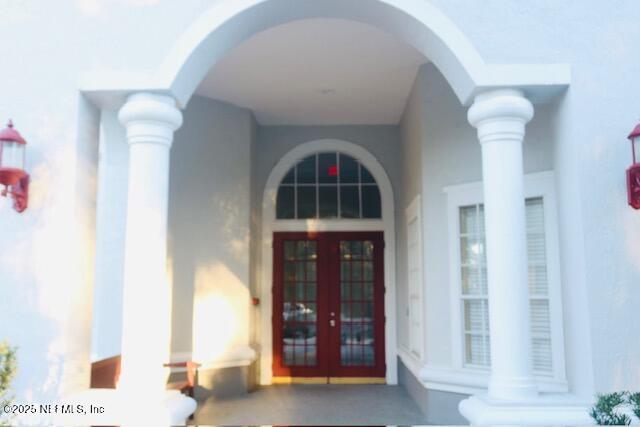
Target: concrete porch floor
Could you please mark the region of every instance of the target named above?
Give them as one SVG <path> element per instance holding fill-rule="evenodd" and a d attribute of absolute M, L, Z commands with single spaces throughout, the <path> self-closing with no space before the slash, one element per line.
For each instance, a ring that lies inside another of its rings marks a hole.
<path fill-rule="evenodd" d="M 426 425 L 426 417 L 402 386 L 369 385 L 277 385 L 260 388 L 242 397 L 215 400 L 210 399 L 200 404 L 191 425 L 369 425 Z"/>

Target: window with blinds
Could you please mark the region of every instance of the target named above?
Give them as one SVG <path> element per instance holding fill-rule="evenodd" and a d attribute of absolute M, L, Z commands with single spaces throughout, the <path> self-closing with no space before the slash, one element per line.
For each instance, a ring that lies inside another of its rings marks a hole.
<path fill-rule="evenodd" d="M 490 334 L 488 314 L 488 299 L 483 204 L 460 207 L 460 241 L 461 289 L 464 343 L 464 361 L 466 367 L 490 367 Z M 528 260 L 528 282 L 529 286 L 533 368 L 535 373 L 541 375 L 552 375 L 553 371 L 551 340 L 551 323 L 550 318 L 543 197 L 526 199 L 527 246 Z"/>

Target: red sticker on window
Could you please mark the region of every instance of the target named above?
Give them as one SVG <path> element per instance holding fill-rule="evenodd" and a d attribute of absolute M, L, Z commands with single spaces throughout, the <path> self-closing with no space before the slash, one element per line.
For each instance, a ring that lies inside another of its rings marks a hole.
<path fill-rule="evenodd" d="M 337 176 L 338 174 L 338 169 L 337 165 L 331 165 L 333 166 L 329 166 L 328 171 L 328 175 L 331 176 Z"/>

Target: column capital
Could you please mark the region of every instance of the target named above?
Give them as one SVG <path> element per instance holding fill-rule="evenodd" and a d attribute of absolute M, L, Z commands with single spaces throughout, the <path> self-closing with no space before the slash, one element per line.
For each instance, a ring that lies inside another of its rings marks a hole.
<path fill-rule="evenodd" d="M 182 125 L 182 113 L 176 106 L 176 100 L 170 96 L 144 92 L 131 94 L 119 111 L 118 115 L 119 121 L 127 128 L 127 137 L 129 144 L 144 143 L 155 143 L 170 146 L 173 139 L 173 132 Z"/>
<path fill-rule="evenodd" d="M 468 120 L 470 124 L 478 129 L 478 134 L 481 144 L 495 139 L 515 139 L 521 141 L 524 136 L 525 124 L 531 120 L 534 114 L 534 108 L 530 101 L 523 95 L 522 91 L 514 89 L 500 89 L 482 93 L 476 96 L 473 104 L 468 111 Z"/>

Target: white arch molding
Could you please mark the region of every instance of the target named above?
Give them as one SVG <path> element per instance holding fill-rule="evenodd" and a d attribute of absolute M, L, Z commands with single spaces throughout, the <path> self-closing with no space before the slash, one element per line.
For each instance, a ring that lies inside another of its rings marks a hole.
<path fill-rule="evenodd" d="M 272 361 L 273 349 L 272 328 L 273 302 L 272 293 L 273 261 L 272 244 L 274 232 L 283 231 L 383 231 L 385 240 L 384 261 L 384 277 L 386 289 L 384 303 L 386 320 L 385 327 L 385 347 L 386 379 L 387 384 L 397 384 L 397 337 L 395 265 L 396 249 L 394 195 L 388 175 L 378 160 L 368 151 L 361 146 L 348 141 L 335 139 L 321 139 L 300 144 L 285 154 L 271 171 L 267 180 L 263 194 L 262 211 L 262 238 L 258 268 L 260 272 L 258 285 L 261 301 L 259 309 L 260 313 L 259 341 L 260 345 L 260 384 L 269 385 L 272 381 Z M 380 191 L 382 207 L 382 219 L 356 219 L 352 220 L 336 219 L 292 220 L 276 220 L 276 198 L 279 185 L 285 175 L 299 160 L 318 152 L 337 152 L 349 155 L 362 163 L 374 177 Z"/>
<path fill-rule="evenodd" d="M 549 100 L 570 83 L 570 67 L 566 64 L 487 64 L 464 33 L 444 14 L 426 0 L 218 0 L 188 28 L 176 42 L 158 68 L 153 72 L 134 70 L 101 73 L 94 70 L 83 77 L 81 84 L 82 91 L 101 106 L 118 107 L 130 92 L 145 91 L 160 92 L 172 95 L 181 107 L 185 106 L 209 70 L 226 54 L 244 41 L 263 30 L 297 20 L 316 18 L 329 18 L 350 20 L 368 24 L 396 36 L 418 50 L 439 69 L 463 104 L 468 105 L 477 93 L 500 87 L 520 88 L 532 102 Z"/>

